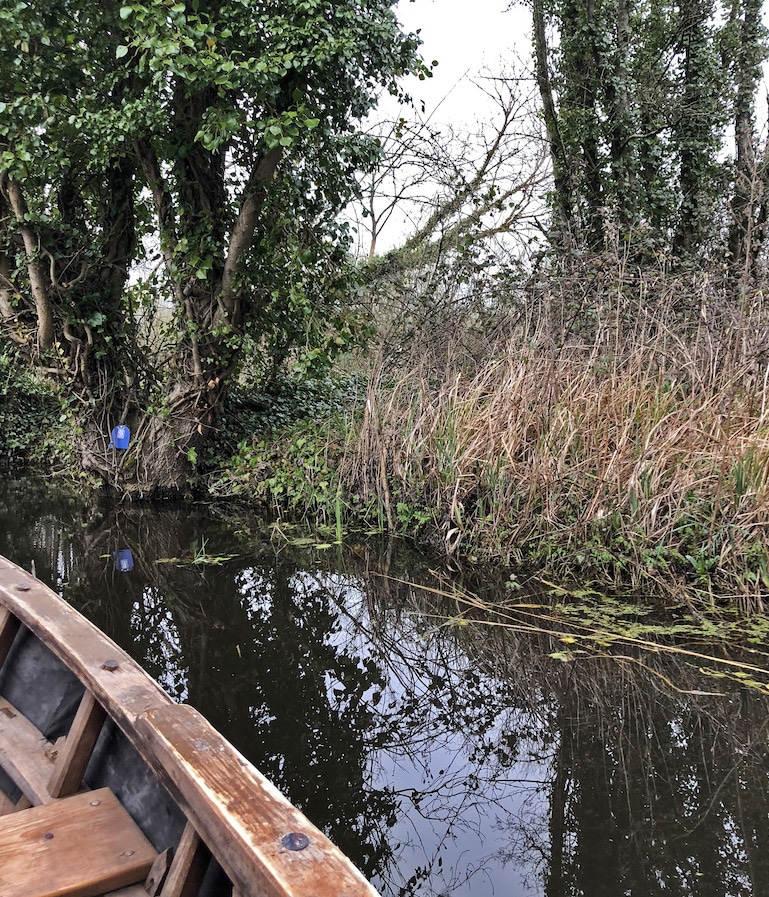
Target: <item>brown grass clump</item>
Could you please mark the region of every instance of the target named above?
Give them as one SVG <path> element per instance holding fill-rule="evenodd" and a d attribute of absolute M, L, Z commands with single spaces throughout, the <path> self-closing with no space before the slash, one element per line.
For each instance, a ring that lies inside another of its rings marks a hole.
<path fill-rule="evenodd" d="M 356 458 L 345 475 L 352 488 L 365 498 L 376 495 L 393 526 L 427 525 L 448 551 L 506 563 L 534 561 L 553 573 L 645 590 L 666 591 L 686 585 L 711 597 L 728 595 L 746 608 L 760 608 L 769 593 L 769 318 L 758 295 L 749 307 L 722 302 L 704 278 L 668 284 L 654 305 L 649 300 L 651 284 L 638 277 L 632 291 L 611 284 L 592 289 L 589 305 L 574 301 L 574 282 L 541 292 L 534 327 L 520 323 L 492 347 L 483 362 L 463 370 L 461 359 L 443 358 L 441 367 L 422 345 L 420 358 L 395 373 L 374 367 Z"/>

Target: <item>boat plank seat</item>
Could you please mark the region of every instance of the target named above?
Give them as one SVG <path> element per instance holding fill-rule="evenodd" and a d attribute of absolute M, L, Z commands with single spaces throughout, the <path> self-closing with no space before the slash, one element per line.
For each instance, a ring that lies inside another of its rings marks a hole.
<path fill-rule="evenodd" d="M 4 698 L 0 698 L 0 766 L 14 782 L 31 804 L 37 805 L 49 802 L 51 798 L 48 788 L 54 768 L 56 757 L 56 749 L 29 720 Z"/>
<path fill-rule="evenodd" d="M 0 897 L 94 897 L 144 881 L 156 857 L 156 852 L 109 789 L 105 788 L 61 799 L 23 811 L 0 817 Z"/>

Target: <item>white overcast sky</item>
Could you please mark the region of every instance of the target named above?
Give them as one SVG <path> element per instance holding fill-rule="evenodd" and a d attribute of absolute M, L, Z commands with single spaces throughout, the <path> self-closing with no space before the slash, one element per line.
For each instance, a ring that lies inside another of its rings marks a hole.
<path fill-rule="evenodd" d="M 510 10 L 511 0 L 399 0 L 396 13 L 405 30 L 411 32 L 419 31 L 423 42 L 421 53 L 426 62 L 437 60 L 439 64 L 435 69 L 433 78 L 423 83 L 412 79 L 408 88 L 416 101 L 424 101 L 428 114 L 441 104 L 436 114 L 439 120 L 471 119 L 477 94 L 470 86 L 462 83 L 464 76 L 474 76 L 485 69 L 498 72 L 506 59 L 509 67 L 512 55 L 516 53 L 528 61 L 531 54 L 531 37 L 530 14 L 521 3 L 514 4 Z"/>
<path fill-rule="evenodd" d="M 472 80 L 483 79 L 483 74 L 520 76 L 531 61 L 531 36 L 530 13 L 519 0 L 451 0 L 399 0 L 394 10 L 405 32 L 420 32 L 422 58 L 429 64 L 436 60 L 433 77 L 421 82 L 413 77 L 401 85 L 412 98 L 415 109 L 400 108 L 394 98 L 382 95 L 377 110 L 371 115 L 371 122 L 392 121 L 401 115 L 408 120 L 428 121 L 438 133 L 448 126 L 453 133 L 478 134 L 498 113 L 498 107 Z M 412 232 L 419 217 L 419 209 L 410 207 L 407 200 L 401 202 L 379 235 L 377 250 L 386 251 L 401 242 L 405 235 Z M 350 210 L 349 217 L 358 234 L 357 253 L 366 254 L 370 239 L 368 219 L 359 217 L 360 207 L 354 203 Z"/>

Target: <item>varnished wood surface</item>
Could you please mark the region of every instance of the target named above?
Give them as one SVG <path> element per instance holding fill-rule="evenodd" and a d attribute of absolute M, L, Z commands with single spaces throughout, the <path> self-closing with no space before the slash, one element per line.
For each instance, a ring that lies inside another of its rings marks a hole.
<path fill-rule="evenodd" d="M 108 891 L 143 881 L 157 854 L 109 789 L 99 789 L 5 816 L 0 819 L 0 893 L 5 897 L 98 897 Z"/>
<path fill-rule="evenodd" d="M 207 847 L 228 874 L 241 897 L 376 897 L 376 892 L 350 861 L 194 709 L 176 704 L 122 649 L 48 588 L 5 558 L 0 557 L 0 604 L 37 637 L 79 678 L 108 714 L 115 721 L 184 812 Z M 305 836 L 308 845 L 299 850 L 288 850 L 283 839 L 292 833 Z"/>

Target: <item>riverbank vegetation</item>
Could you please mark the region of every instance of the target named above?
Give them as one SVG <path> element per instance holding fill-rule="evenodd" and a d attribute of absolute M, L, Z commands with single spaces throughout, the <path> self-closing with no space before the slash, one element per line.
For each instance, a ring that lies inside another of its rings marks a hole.
<path fill-rule="evenodd" d="M 111 31 L 90 4 L 76 23 L 93 59 L 54 89 L 50 79 L 71 36 L 67 16 L 29 3 L 6 13 L 0 81 L 16 99 L 0 104 L 0 290 L 2 454 L 92 476 L 122 496 L 233 499 L 280 516 L 312 520 L 337 542 L 351 526 L 424 539 L 452 563 L 488 563 L 606 590 L 687 595 L 694 605 L 730 603 L 745 611 L 762 610 L 769 597 L 769 309 L 769 145 L 756 108 L 767 44 L 757 0 L 723 4 L 698 0 L 631 9 L 628 2 L 531 5 L 534 51 L 530 65 L 486 74 L 477 84 L 485 118 L 472 127 L 445 126 L 407 101 L 401 77 L 431 74 L 385 0 L 361 18 L 356 0 L 338 4 L 295 2 L 258 20 L 236 3 L 217 8 L 136 1 L 113 10 Z M 380 91 L 400 101 L 396 114 L 370 119 Z M 120 422 L 133 431 L 127 451 L 110 447 L 110 432 Z M 39 45 L 23 35 L 46 33 Z"/>
<path fill-rule="evenodd" d="M 765 355 L 769 323 L 760 295 L 748 309 L 720 301 L 719 287 L 697 271 L 656 279 L 620 271 L 604 258 L 602 266 L 562 280 L 557 294 L 552 279 L 538 293 L 536 313 L 514 317 L 512 306 L 494 329 L 456 331 L 447 320 L 447 340 L 416 338 L 419 349 L 387 364 L 384 346 L 372 361 L 367 391 L 338 392 L 336 405 L 310 420 L 305 412 L 297 421 L 242 441 L 226 470 L 209 475 L 214 494 L 243 496 L 277 513 L 305 514 L 335 532 L 352 524 L 425 538 L 448 558 L 482 561 L 514 568 L 535 565 L 542 575 L 606 589 L 661 595 L 688 594 L 694 602 L 733 603 L 745 610 L 762 610 L 769 586 L 766 528 L 769 521 L 769 378 Z M 475 341 L 476 358 L 452 344 L 462 338 Z M 581 306 L 574 295 L 577 290 L 591 298 Z M 528 294 L 523 307 L 530 313 L 535 300 Z"/>

